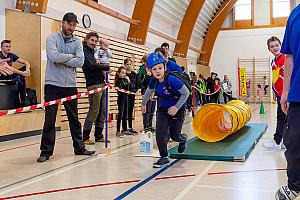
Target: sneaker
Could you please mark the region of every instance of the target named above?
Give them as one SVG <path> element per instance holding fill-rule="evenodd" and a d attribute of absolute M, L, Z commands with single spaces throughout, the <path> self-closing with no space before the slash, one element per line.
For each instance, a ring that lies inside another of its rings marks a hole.
<path fill-rule="evenodd" d="M 88 139 L 89 140 L 85 140 L 84 143 L 86 145 L 92 145 L 96 144 L 92 141 Z"/>
<path fill-rule="evenodd" d="M 271 141 L 263 142 L 262 144 L 263 148 L 267 150 L 276 150 L 285 149 L 282 147 L 286 147 L 282 144 L 277 145 L 275 141 L 273 140 L 269 140 Z"/>
<path fill-rule="evenodd" d="M 41 157 L 37 158 L 37 162 L 44 162 L 50 159 L 48 158 L 51 156 L 39 156 Z"/>
<path fill-rule="evenodd" d="M 294 191 L 289 189 L 288 186 L 283 186 L 279 189 L 278 190 L 275 195 L 275 199 L 278 200 L 293 200 L 297 198 L 299 195 L 300 197 L 300 191 L 298 192 Z"/>
<path fill-rule="evenodd" d="M 116 134 L 117 137 L 122 138 L 124 137 L 123 134 L 124 133 L 118 132 Z"/>
<path fill-rule="evenodd" d="M 181 136 L 182 138 L 182 142 L 179 143 L 178 148 L 178 153 L 183 153 L 185 150 L 187 146 L 187 144 L 188 138 L 186 134 L 182 134 Z"/>
<path fill-rule="evenodd" d="M 94 152 L 96 151 L 90 151 L 86 149 L 85 148 L 83 152 L 75 152 L 75 155 L 85 155 L 90 156 L 96 153 Z"/>
<path fill-rule="evenodd" d="M 133 135 L 135 134 L 127 130 L 123 130 L 120 132 L 124 135 Z"/>
<path fill-rule="evenodd" d="M 167 157 L 161 157 L 157 162 L 153 163 L 153 168 L 160 168 L 169 163 L 170 161 L 171 160 Z"/>
<path fill-rule="evenodd" d="M 151 131 L 151 127 L 145 127 L 144 129 L 144 133 L 145 132 Z"/>
<path fill-rule="evenodd" d="M 134 134 L 134 135 L 138 134 L 138 132 L 132 128 L 131 127 L 128 131 Z"/>
<path fill-rule="evenodd" d="M 106 139 L 103 138 L 95 140 L 95 142 L 105 142 L 105 140 Z M 107 140 L 107 143 L 110 143 L 110 140 Z"/>

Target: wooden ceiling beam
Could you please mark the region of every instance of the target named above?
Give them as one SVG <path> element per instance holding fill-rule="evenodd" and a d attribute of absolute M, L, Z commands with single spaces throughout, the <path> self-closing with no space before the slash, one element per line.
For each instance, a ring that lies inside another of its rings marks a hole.
<path fill-rule="evenodd" d="M 199 14 L 205 2 L 205 0 L 191 0 L 188 7 L 185 12 L 183 19 L 181 23 L 177 38 L 177 40 L 185 41 L 182 43 L 176 43 L 174 53 L 175 57 L 176 56 L 186 57 L 189 47 L 191 36 Z"/>
<path fill-rule="evenodd" d="M 155 4 L 155 0 L 136 0 L 134 10 L 132 15 L 132 19 L 135 20 L 140 21 L 139 27 L 133 24 L 130 24 L 130 27 L 128 33 L 127 40 L 133 42 L 144 45 L 146 42 L 147 35 L 152 14 L 153 9 Z"/>
<path fill-rule="evenodd" d="M 85 5 L 101 12 L 113 17 L 122 21 L 128 23 L 132 25 L 137 26 L 140 24 L 140 21 L 132 19 L 133 18 L 127 17 L 127 16 L 123 14 L 113 10 L 103 5 L 91 0 L 75 0 L 75 1 Z"/>
<path fill-rule="evenodd" d="M 215 18 L 213 20 L 204 39 L 201 49 L 201 51 L 205 51 L 206 53 L 204 54 L 200 54 L 198 61 L 198 63 L 203 64 L 208 66 L 209 64 L 214 45 L 218 34 L 224 21 L 229 13 L 232 9 L 237 1 L 238 0 L 225 0 L 220 8 L 217 13 Z"/>

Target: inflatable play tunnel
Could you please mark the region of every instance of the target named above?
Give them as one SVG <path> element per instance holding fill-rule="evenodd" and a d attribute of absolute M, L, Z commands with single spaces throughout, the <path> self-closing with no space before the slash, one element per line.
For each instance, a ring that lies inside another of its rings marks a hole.
<path fill-rule="evenodd" d="M 245 125 L 251 118 L 252 114 L 252 110 L 250 106 L 243 101 L 239 100 L 234 100 L 229 102 L 225 105 L 223 105 L 212 103 L 207 104 L 202 107 L 196 114 L 193 120 L 193 130 L 194 134 L 202 140 L 208 142 L 217 142 L 234 133 L 240 129 L 245 126 Z"/>

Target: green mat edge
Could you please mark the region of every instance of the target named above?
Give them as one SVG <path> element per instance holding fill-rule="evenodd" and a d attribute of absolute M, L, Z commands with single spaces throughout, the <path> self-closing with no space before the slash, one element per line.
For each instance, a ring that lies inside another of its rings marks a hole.
<path fill-rule="evenodd" d="M 245 156 L 241 158 L 237 158 L 230 156 L 202 156 L 201 159 L 195 157 L 194 155 L 186 154 L 174 153 L 176 154 L 170 153 L 170 158 L 176 159 L 180 159 L 199 160 L 207 160 L 220 161 L 239 162 L 244 162 L 249 156 L 252 151 L 255 147 L 258 142 L 266 131 L 268 127 L 268 124 L 266 123 L 248 123 L 255 125 L 255 124 L 266 125 L 259 136 L 249 149 L 249 150 L 245 155 Z M 170 151 L 178 147 L 178 145 L 177 145 L 167 150 Z M 188 140 L 191 140 L 197 137 L 196 135 L 195 137 L 194 137 Z"/>

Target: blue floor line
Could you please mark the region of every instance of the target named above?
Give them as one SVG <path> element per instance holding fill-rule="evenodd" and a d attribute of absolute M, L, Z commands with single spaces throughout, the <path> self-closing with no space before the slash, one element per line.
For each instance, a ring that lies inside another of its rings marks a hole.
<path fill-rule="evenodd" d="M 127 196 L 132 193 L 136 190 L 144 185 L 156 177 L 160 174 L 162 173 L 175 164 L 179 161 L 181 160 L 179 159 L 177 159 L 175 160 L 158 171 L 147 178 L 145 179 L 141 182 L 131 188 L 119 196 L 114 199 L 115 200 L 119 200 L 123 199 Z"/>

